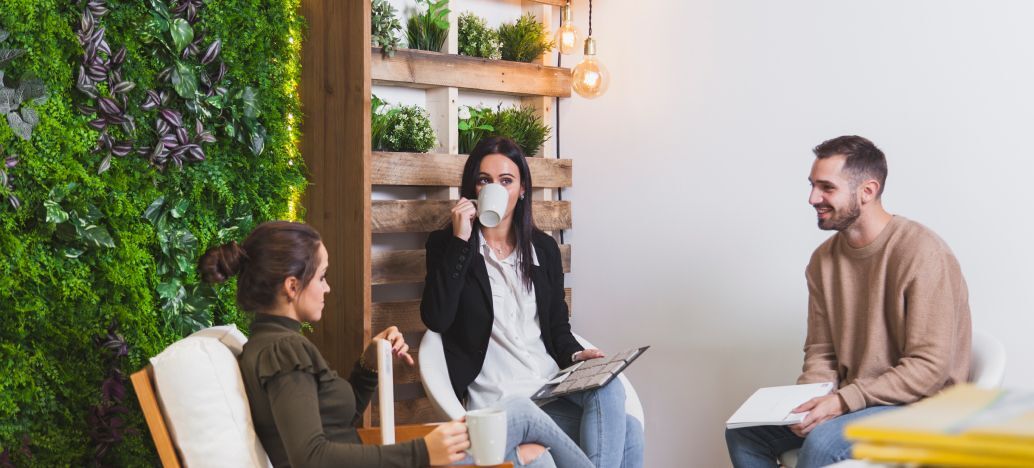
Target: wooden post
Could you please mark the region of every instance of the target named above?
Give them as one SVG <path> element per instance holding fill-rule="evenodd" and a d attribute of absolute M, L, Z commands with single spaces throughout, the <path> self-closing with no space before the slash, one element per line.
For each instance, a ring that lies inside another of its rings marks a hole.
<path fill-rule="evenodd" d="M 426 90 L 426 105 L 431 118 L 432 126 L 440 144 L 432 151 L 440 153 L 458 154 L 459 135 L 458 124 L 458 109 L 457 105 L 459 90 L 455 87 L 439 87 Z M 448 54 L 458 54 L 458 12 L 451 8 L 448 16 L 449 24 L 449 32 L 442 52 Z M 438 189 L 431 189 L 428 193 L 428 199 L 442 199 L 455 200 L 459 198 L 459 187 L 446 187 Z"/>
<path fill-rule="evenodd" d="M 301 0 L 301 12 L 309 24 L 302 48 L 302 74 L 300 91 L 305 118 L 302 127 L 301 149 L 308 168 L 311 184 L 305 192 L 306 221 L 319 231 L 330 256 L 328 278 L 332 291 L 328 296 L 321 321 L 315 324 L 311 338 L 334 369 L 346 377 L 370 338 L 370 273 L 371 269 L 370 168 L 371 147 L 370 132 L 371 78 L 370 25 L 371 5 L 370 1 Z"/>
<path fill-rule="evenodd" d="M 545 124 L 551 127 L 555 126 L 554 98 L 541 96 L 527 96 L 521 98 L 521 104 L 535 109 L 537 114 Z M 523 14 L 531 13 L 542 23 L 546 31 L 552 34 L 554 30 L 553 23 L 552 6 L 529 0 L 523 0 L 522 5 Z M 554 200 L 556 191 L 550 187 L 532 190 L 532 199 L 537 200 Z M 548 139 L 539 150 L 537 156 L 547 158 L 557 158 L 554 142 Z M 547 51 L 534 63 L 545 65 L 551 65 L 553 54 Z"/>

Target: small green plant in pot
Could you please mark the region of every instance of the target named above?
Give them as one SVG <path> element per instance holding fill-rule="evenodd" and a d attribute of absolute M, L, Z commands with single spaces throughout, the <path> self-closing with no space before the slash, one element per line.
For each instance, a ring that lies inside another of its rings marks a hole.
<path fill-rule="evenodd" d="M 448 35 L 449 27 L 448 15 L 450 11 L 448 7 L 448 0 L 418 0 L 418 4 L 423 3 L 428 7 L 425 12 L 412 14 L 407 23 L 407 44 L 409 48 L 432 51 L 440 51 Z"/>
<path fill-rule="evenodd" d="M 460 109 L 458 126 L 459 130 L 459 149 L 460 153 L 468 154 L 481 139 L 488 136 L 501 136 L 511 139 L 529 156 L 535 156 L 548 138 L 550 127 L 544 124 L 534 108 L 522 106 L 503 109 L 501 105 L 495 109 L 482 107 L 474 107 L 468 106 Z"/>
<path fill-rule="evenodd" d="M 500 58 L 498 33 L 495 29 L 489 28 L 485 19 L 470 12 L 466 12 L 458 17 L 458 37 L 459 55 L 496 59 Z"/>
<path fill-rule="evenodd" d="M 496 110 L 492 123 L 494 130 L 493 134 L 506 137 L 514 140 L 527 156 L 535 156 L 548 138 L 550 127 L 544 124 L 534 108 L 525 106 Z"/>
<path fill-rule="evenodd" d="M 492 134 L 494 128 L 491 123 L 494 118 L 494 113 L 491 108 L 466 106 L 458 110 L 459 150 L 460 154 L 469 154 L 477 143 L 483 138 Z"/>
<path fill-rule="evenodd" d="M 373 0 L 371 10 L 371 29 L 372 45 L 375 47 L 381 47 L 383 55 L 389 57 L 393 57 L 400 44 L 398 33 L 401 33 L 402 27 L 397 17 L 395 8 L 386 0 Z"/>
<path fill-rule="evenodd" d="M 373 95 L 371 105 L 371 142 L 373 150 L 404 152 L 427 152 L 437 145 L 437 140 L 431 125 L 429 116 L 426 110 L 418 106 L 393 106 Z"/>
<path fill-rule="evenodd" d="M 501 56 L 503 60 L 515 61 L 528 63 L 534 61 L 544 53 L 552 49 L 554 45 L 544 27 L 531 13 L 521 16 L 515 23 L 507 23 L 500 25 L 498 33 L 501 45 Z"/>

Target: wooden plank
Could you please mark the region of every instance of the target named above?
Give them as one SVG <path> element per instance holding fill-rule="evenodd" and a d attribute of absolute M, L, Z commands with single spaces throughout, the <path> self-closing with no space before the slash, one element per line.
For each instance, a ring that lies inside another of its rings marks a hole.
<path fill-rule="evenodd" d="M 438 153 L 453 154 L 458 153 L 459 138 L 458 121 L 458 109 L 457 105 L 458 95 L 458 89 L 453 87 L 431 88 L 426 91 L 426 105 L 432 129 L 437 137 L 438 145 L 433 150 Z"/>
<path fill-rule="evenodd" d="M 398 327 L 403 334 L 414 333 L 421 335 L 427 330 L 420 317 L 420 300 L 413 301 L 403 301 L 381 302 L 374 303 L 371 308 L 371 319 L 374 329 L 379 331 L 393 325 Z M 411 347 L 420 344 L 406 339 Z"/>
<path fill-rule="evenodd" d="M 429 153 L 373 152 L 371 159 L 371 181 L 375 185 L 421 186 L 446 186 L 457 187 L 461 185 L 462 171 L 468 155 Z M 571 187 L 573 161 L 569 159 L 527 158 L 534 187 Z"/>
<path fill-rule="evenodd" d="M 148 364 L 144 369 L 132 374 L 130 378 L 139 403 L 163 467 L 168 468 L 180 468 L 180 463 L 157 399 L 157 395 L 153 383 L 153 368 Z"/>
<path fill-rule="evenodd" d="M 565 301 L 569 309 L 569 318 L 573 313 L 573 303 L 572 288 L 565 288 Z"/>
<path fill-rule="evenodd" d="M 373 48 L 370 54 L 372 61 L 372 78 L 375 84 L 392 84 L 425 89 L 436 87 L 453 87 L 466 90 L 527 96 L 571 97 L 571 69 L 534 64 L 480 58 L 409 49 L 399 49 L 393 57 L 384 57 L 379 48 Z"/>
<path fill-rule="evenodd" d="M 433 431 L 437 426 L 436 424 L 429 424 L 427 425 L 396 425 L 395 430 L 395 435 L 396 443 L 400 443 L 424 437 L 429 433 Z M 380 426 L 372 428 L 360 428 L 357 430 L 361 442 L 366 445 L 379 445 L 382 439 Z"/>
<path fill-rule="evenodd" d="M 373 285 L 415 283 L 424 281 L 426 275 L 425 250 L 400 250 L 396 251 L 379 252 L 372 255 L 372 276 L 371 281 Z"/>
<path fill-rule="evenodd" d="M 428 398 L 424 397 L 418 399 L 406 401 L 396 401 L 395 410 L 395 418 L 397 424 L 418 424 L 439 422 L 443 422 L 446 420 L 439 415 Z M 372 425 L 379 425 L 379 412 L 375 406 L 371 404 L 372 412 Z"/>
<path fill-rule="evenodd" d="M 370 336 L 367 312 L 371 297 L 369 277 L 371 236 L 370 231 L 370 98 L 371 94 L 370 17 L 371 4 L 367 1 L 301 0 L 301 12 L 308 22 L 301 52 L 302 70 L 299 90 L 304 116 L 301 131 L 301 150 L 308 169 L 310 184 L 304 195 L 307 222 L 321 232 L 324 244 L 334 257 L 327 276 L 334 294 L 327 297 L 326 310 L 336 312 L 327 314 L 316 324 L 310 337 L 333 368 L 345 376 L 358 358 Z"/>
<path fill-rule="evenodd" d="M 455 205 L 455 201 L 445 200 L 378 200 L 372 202 L 372 233 L 429 232 L 437 230 L 447 225 L 451 208 Z M 546 231 L 569 229 L 572 223 L 570 201 L 535 201 L 533 204 L 534 220 L 539 229 Z"/>
<path fill-rule="evenodd" d="M 378 333 L 390 326 L 396 326 L 403 335 L 406 342 L 410 347 L 409 353 L 413 356 L 416 365 L 396 364 L 394 368 L 394 380 L 396 384 L 404 384 L 417 383 L 421 381 L 419 373 L 419 346 L 423 335 L 427 329 L 420 316 L 420 300 L 415 301 L 379 302 L 372 304 L 370 317 L 373 332 Z"/>
<path fill-rule="evenodd" d="M 570 273 L 571 269 L 571 251 L 572 247 L 571 244 L 559 244 L 559 246 L 562 264 L 562 268 L 564 273 Z"/>
<path fill-rule="evenodd" d="M 373 285 L 416 283 L 424 281 L 426 274 L 426 255 L 424 250 L 399 250 L 374 253 L 372 259 L 372 276 L 371 281 Z M 559 245 L 564 272 L 568 274 L 571 270 L 571 244 L 566 244 Z"/>

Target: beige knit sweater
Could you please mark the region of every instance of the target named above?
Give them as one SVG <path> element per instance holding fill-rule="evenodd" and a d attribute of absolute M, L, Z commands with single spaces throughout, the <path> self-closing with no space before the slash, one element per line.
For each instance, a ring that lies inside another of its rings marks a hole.
<path fill-rule="evenodd" d="M 944 388 L 967 380 L 970 362 L 971 324 L 967 287 L 956 258 L 943 240 L 925 226 L 896 215 L 873 242 L 861 248 L 849 247 L 845 236 L 838 232 L 815 250 L 806 271 L 809 294 L 808 326 L 803 371 L 797 383 L 832 381 L 838 384 L 839 394 L 852 412 L 871 406 L 906 404 L 934 394 Z"/>

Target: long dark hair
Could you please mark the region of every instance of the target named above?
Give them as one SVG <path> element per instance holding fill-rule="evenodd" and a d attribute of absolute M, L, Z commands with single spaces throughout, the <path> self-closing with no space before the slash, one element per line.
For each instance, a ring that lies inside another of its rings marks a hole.
<path fill-rule="evenodd" d="M 461 196 L 473 200 L 477 199 L 477 183 L 482 159 L 488 155 L 497 154 L 507 157 L 518 167 L 521 185 L 525 196 L 517 201 L 512 216 L 512 229 L 515 235 L 518 270 L 525 287 L 530 291 L 532 286 L 533 258 L 532 238 L 537 229 L 534 224 L 532 213 L 531 192 L 533 186 L 531 173 L 523 152 L 515 142 L 505 137 L 492 136 L 481 139 L 471 152 L 464 166 L 461 185 Z M 479 229 L 475 229 L 475 235 L 480 235 Z M 480 226 L 479 222 L 475 219 L 475 227 Z"/>
<path fill-rule="evenodd" d="M 241 308 L 250 312 L 262 312 L 274 306 L 284 280 L 292 276 L 299 278 L 302 291 L 313 278 L 319 265 L 318 254 L 321 238 L 318 232 L 306 224 L 283 221 L 274 221 L 261 224 L 253 230 L 240 246 L 235 242 L 209 248 L 199 261 L 198 269 L 204 281 L 211 283 L 221 283 L 238 274 L 237 301 Z"/>

